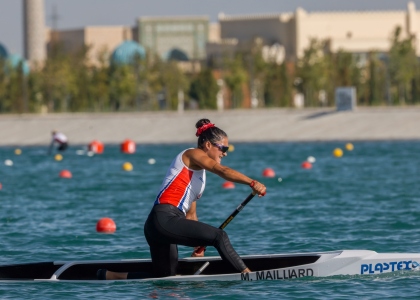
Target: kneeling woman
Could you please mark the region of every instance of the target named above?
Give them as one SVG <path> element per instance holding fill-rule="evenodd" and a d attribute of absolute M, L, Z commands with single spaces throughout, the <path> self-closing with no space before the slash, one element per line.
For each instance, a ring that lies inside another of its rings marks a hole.
<path fill-rule="evenodd" d="M 253 192 L 261 196 L 265 194 L 266 188 L 263 184 L 256 181 L 235 170 L 221 165 L 221 159 L 227 155 L 228 145 L 228 138 L 226 133 L 206 119 L 201 119 L 196 124 L 198 140 L 197 148 L 186 149 L 177 155 L 170 166 L 144 227 L 145 236 L 150 248 L 154 274 L 128 273 L 119 273 L 102 270 L 97 275 L 103 279 L 130 279 L 150 277 L 163 277 L 176 275 L 178 260 L 178 251 L 177 244 L 181 245 L 195 247 L 192 256 L 204 256 L 203 252 L 199 253 L 195 252 L 199 246 L 214 246 L 223 260 L 228 262 L 239 272 L 251 272 L 233 248 L 225 231 L 198 221 L 196 210 L 196 201 L 201 197 L 205 187 L 206 178 L 205 170 L 210 171 L 229 181 L 252 186 Z"/>

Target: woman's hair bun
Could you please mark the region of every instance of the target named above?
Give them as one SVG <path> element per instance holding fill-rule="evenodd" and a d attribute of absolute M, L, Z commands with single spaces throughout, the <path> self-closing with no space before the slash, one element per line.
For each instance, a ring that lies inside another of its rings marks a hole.
<path fill-rule="evenodd" d="M 200 119 L 196 124 L 195 126 L 197 129 L 203 126 L 203 125 L 211 123 L 209 119 Z"/>

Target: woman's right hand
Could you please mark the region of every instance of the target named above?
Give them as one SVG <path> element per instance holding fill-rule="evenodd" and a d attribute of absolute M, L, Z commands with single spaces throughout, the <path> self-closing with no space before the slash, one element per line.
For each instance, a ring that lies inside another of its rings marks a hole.
<path fill-rule="evenodd" d="M 204 253 L 205 251 L 204 252 L 202 249 L 200 253 L 197 253 L 197 249 L 198 250 L 202 247 L 200 246 L 198 247 L 194 247 L 194 250 L 192 254 L 191 253 L 191 257 L 204 257 Z"/>
<path fill-rule="evenodd" d="M 259 196 L 260 197 L 265 196 L 266 192 L 266 188 L 265 185 L 255 180 L 254 180 L 250 183 L 250 187 L 252 188 L 254 194 L 258 194 Z"/>

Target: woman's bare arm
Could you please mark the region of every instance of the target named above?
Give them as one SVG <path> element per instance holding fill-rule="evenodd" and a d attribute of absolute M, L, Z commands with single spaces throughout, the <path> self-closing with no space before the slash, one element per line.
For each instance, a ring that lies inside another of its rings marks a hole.
<path fill-rule="evenodd" d="M 204 169 L 211 172 L 216 174 L 225 179 L 231 181 L 244 184 L 250 184 L 253 180 L 245 175 L 228 167 L 223 166 L 205 154 L 202 150 L 198 149 L 192 149 L 185 152 L 185 154 L 191 167 L 197 166 L 201 169 Z"/>
<path fill-rule="evenodd" d="M 264 195 L 266 191 L 266 187 L 262 184 L 235 170 L 228 167 L 222 165 L 217 162 L 204 153 L 201 149 L 193 149 L 185 151 L 185 155 L 189 163 L 189 167 L 198 167 L 204 169 L 213 173 L 221 177 L 226 180 L 238 183 L 250 185 L 254 180 L 253 191 L 260 195 Z"/>
<path fill-rule="evenodd" d="M 186 214 L 186 218 L 190 220 L 198 221 L 198 219 L 196 211 L 196 201 L 193 201 L 189 210 Z M 191 255 L 193 257 L 202 257 L 204 256 L 204 252 L 203 250 L 200 254 L 196 253 L 196 249 L 197 251 L 199 247 L 198 245 L 197 247 L 195 247 Z"/>
<path fill-rule="evenodd" d="M 194 203 L 193 201 L 189 210 L 186 214 L 186 219 L 197 221 L 198 221 L 198 219 L 196 211 L 196 201 L 194 201 Z"/>

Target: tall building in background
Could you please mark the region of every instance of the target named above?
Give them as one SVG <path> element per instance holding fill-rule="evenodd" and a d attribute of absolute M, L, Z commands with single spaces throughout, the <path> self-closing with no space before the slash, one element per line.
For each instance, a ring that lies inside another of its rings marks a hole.
<path fill-rule="evenodd" d="M 46 58 L 46 34 L 45 21 L 44 4 L 44 0 L 23 0 L 23 13 L 24 45 L 24 54 L 26 59 L 32 64 L 36 62 L 43 62 Z"/>

